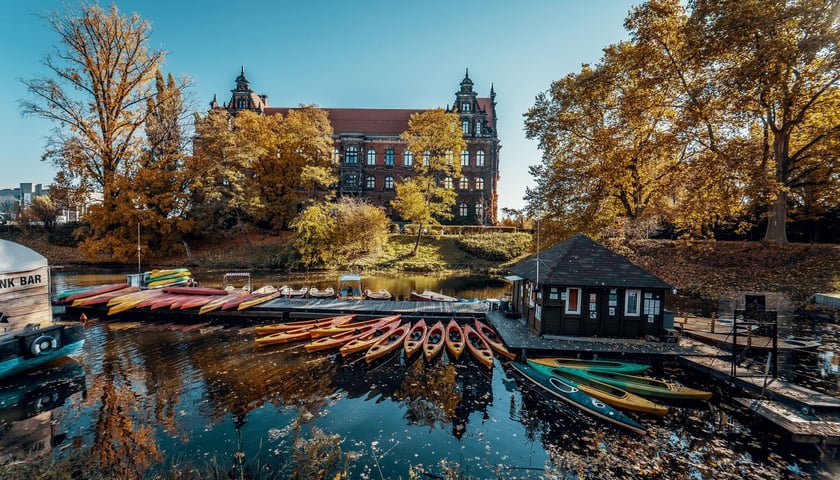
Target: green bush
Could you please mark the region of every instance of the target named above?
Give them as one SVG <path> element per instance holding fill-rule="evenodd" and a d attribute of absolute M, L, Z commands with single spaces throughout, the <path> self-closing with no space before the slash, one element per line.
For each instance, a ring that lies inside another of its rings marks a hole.
<path fill-rule="evenodd" d="M 507 261 L 518 257 L 527 252 L 530 246 L 532 238 L 530 234 L 521 232 L 517 233 L 489 233 L 465 236 L 458 239 L 457 244 L 459 248 L 479 258 L 494 261 Z"/>

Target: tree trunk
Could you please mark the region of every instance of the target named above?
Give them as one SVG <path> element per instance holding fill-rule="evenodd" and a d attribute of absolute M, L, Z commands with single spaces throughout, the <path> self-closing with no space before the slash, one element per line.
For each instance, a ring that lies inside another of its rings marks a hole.
<path fill-rule="evenodd" d="M 769 212 L 767 226 L 764 238 L 764 241 L 780 243 L 788 243 L 786 231 L 787 194 L 782 190 L 777 196 Z"/>
<path fill-rule="evenodd" d="M 422 224 L 418 225 L 417 235 L 414 248 L 412 252 L 412 256 L 416 256 L 418 252 L 420 239 L 421 238 L 422 230 Z"/>

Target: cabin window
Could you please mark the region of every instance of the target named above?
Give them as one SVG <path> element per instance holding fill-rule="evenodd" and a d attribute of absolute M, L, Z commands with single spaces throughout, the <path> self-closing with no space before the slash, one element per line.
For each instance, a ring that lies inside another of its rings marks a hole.
<path fill-rule="evenodd" d="M 565 313 L 570 314 L 579 315 L 581 312 L 581 288 L 566 288 L 566 296 Z"/>
<path fill-rule="evenodd" d="M 628 316 L 640 316 L 641 291 L 636 289 L 629 289 L 625 291 L 625 305 L 624 314 Z"/>

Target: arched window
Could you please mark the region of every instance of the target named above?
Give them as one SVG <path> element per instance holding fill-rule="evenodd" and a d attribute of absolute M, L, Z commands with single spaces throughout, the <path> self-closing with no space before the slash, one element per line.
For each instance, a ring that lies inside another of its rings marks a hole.
<path fill-rule="evenodd" d="M 478 176 L 475 180 L 475 189 L 479 191 L 484 190 L 484 178 Z"/>
<path fill-rule="evenodd" d="M 462 190 L 468 190 L 469 188 L 469 182 L 467 178 L 465 177 L 461 177 L 459 181 L 459 189 Z"/>
<path fill-rule="evenodd" d="M 373 176 L 367 176 L 366 179 L 366 189 L 371 190 L 375 190 L 376 183 L 375 181 L 375 177 Z"/>
<path fill-rule="evenodd" d="M 242 109 L 246 108 L 246 100 L 244 99 L 238 99 L 237 106 L 238 109 Z"/>
<path fill-rule="evenodd" d="M 405 150 L 403 154 L 403 162 L 404 166 L 412 166 L 413 164 L 413 154 L 410 150 Z"/>
<path fill-rule="evenodd" d="M 426 166 L 430 166 L 431 152 L 428 151 L 424 151 L 423 154 L 423 164 Z"/>
<path fill-rule="evenodd" d="M 470 124 L 469 120 L 463 120 L 462 123 L 462 134 L 466 135 L 469 134 L 469 130 Z"/>
<path fill-rule="evenodd" d="M 464 150 L 461 154 L 461 166 L 469 166 L 470 154 L 468 150 Z"/>
<path fill-rule="evenodd" d="M 394 164 L 394 157 L 395 153 L 393 148 L 387 148 L 385 152 L 385 165 L 388 166 L 393 166 Z"/>
<path fill-rule="evenodd" d="M 367 165 L 375 165 L 376 163 L 376 153 L 374 149 L 371 148 L 367 150 Z"/>
<path fill-rule="evenodd" d="M 476 153 L 476 166 L 479 167 L 483 167 L 485 164 L 485 152 L 482 150 L 478 150 Z"/>
<path fill-rule="evenodd" d="M 451 189 L 453 189 L 453 181 L 452 177 L 449 177 L 449 176 L 444 179 L 444 188 Z"/>
<path fill-rule="evenodd" d="M 351 145 L 346 148 L 345 154 L 345 163 L 350 163 L 354 164 L 358 162 L 358 149 L 355 145 Z"/>
<path fill-rule="evenodd" d="M 483 224 L 484 216 L 484 205 L 481 203 L 477 203 L 475 209 L 476 207 L 476 217 L 479 221 L 479 222 Z"/>
<path fill-rule="evenodd" d="M 394 188 L 394 177 L 392 176 L 386 176 L 384 186 L 385 190 L 393 190 Z"/>
<path fill-rule="evenodd" d="M 334 147 L 332 158 L 333 163 L 339 163 L 340 159 L 340 150 L 338 147 Z"/>
<path fill-rule="evenodd" d="M 464 217 L 468 216 L 468 205 L 465 203 L 461 203 L 459 206 L 459 216 Z"/>
<path fill-rule="evenodd" d="M 454 161 L 454 155 L 452 151 L 447 151 L 445 157 L 445 161 L 447 165 L 452 165 Z"/>
<path fill-rule="evenodd" d="M 481 122 L 480 120 L 476 120 L 475 125 L 475 135 L 477 135 L 477 136 L 482 134 L 482 127 Z"/>

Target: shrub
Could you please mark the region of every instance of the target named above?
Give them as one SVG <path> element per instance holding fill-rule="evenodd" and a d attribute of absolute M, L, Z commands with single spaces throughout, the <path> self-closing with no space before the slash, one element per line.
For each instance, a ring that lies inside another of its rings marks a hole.
<path fill-rule="evenodd" d="M 459 248 L 479 258 L 494 261 L 507 261 L 518 257 L 527 252 L 531 244 L 532 238 L 530 234 L 521 232 L 517 233 L 490 233 L 466 236 L 458 239 L 457 244 Z"/>

